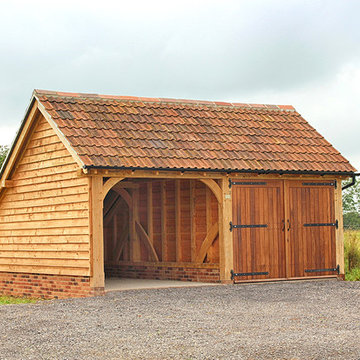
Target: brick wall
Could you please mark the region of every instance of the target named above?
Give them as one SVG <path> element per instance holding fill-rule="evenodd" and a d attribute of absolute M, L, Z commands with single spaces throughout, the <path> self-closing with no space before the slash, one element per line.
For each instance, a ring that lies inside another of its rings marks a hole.
<path fill-rule="evenodd" d="M 143 279 L 177 280 L 186 281 L 211 282 L 211 283 L 220 282 L 219 268 L 206 268 L 167 266 L 145 265 L 131 265 L 127 264 L 125 265 L 118 265 L 106 266 L 105 271 L 106 277 L 138 278 Z"/>
<path fill-rule="evenodd" d="M 59 298 L 82 297 L 100 295 L 104 294 L 104 289 L 94 289 L 90 288 L 90 278 L 83 276 L 66 276 L 52 275 L 36 274 L 0 272 L 0 295 L 17 296 L 24 296 L 28 297 L 50 299 Z"/>

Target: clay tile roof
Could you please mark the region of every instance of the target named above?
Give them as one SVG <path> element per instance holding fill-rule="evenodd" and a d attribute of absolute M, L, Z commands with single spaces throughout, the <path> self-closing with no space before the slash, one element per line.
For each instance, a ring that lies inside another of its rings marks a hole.
<path fill-rule="evenodd" d="M 196 169 L 230 171 L 282 171 L 351 173 L 356 171 L 345 158 L 296 112 L 292 106 L 286 105 L 250 104 L 188 100 L 116 96 L 89 94 L 80 94 L 35 90 L 34 95 L 42 105 L 65 136 L 86 167 L 169 169 Z"/>

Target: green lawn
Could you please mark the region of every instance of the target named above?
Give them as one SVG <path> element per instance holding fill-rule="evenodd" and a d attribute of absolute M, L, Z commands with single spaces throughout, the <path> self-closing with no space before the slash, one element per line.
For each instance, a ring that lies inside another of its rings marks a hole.
<path fill-rule="evenodd" d="M 345 237 L 344 241 L 345 249 L 345 279 L 349 281 L 360 281 L 360 231 L 352 231 L 348 230 L 350 231 L 345 231 Z"/>
<path fill-rule="evenodd" d="M 11 297 L 5 296 L 0 296 L 0 305 L 9 304 L 29 303 L 34 303 L 37 301 L 36 299 L 26 298 Z"/>

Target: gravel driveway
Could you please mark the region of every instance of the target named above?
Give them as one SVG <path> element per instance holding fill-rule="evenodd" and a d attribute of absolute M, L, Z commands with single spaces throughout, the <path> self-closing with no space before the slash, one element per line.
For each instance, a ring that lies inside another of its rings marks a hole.
<path fill-rule="evenodd" d="M 80 299 L 45 301 L 34 304 L 6 305 L 0 307 L 0 359 L 220 359 L 360 359 L 360 283 L 324 281 L 287 282 L 209 287 L 127 291 L 110 293 L 103 297 Z"/>

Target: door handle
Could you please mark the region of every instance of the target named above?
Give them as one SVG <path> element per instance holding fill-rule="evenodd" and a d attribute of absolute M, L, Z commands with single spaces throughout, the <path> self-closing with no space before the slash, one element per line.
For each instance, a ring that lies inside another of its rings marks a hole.
<path fill-rule="evenodd" d="M 289 218 L 287 221 L 288 225 L 287 231 L 290 231 L 291 226 Z"/>

